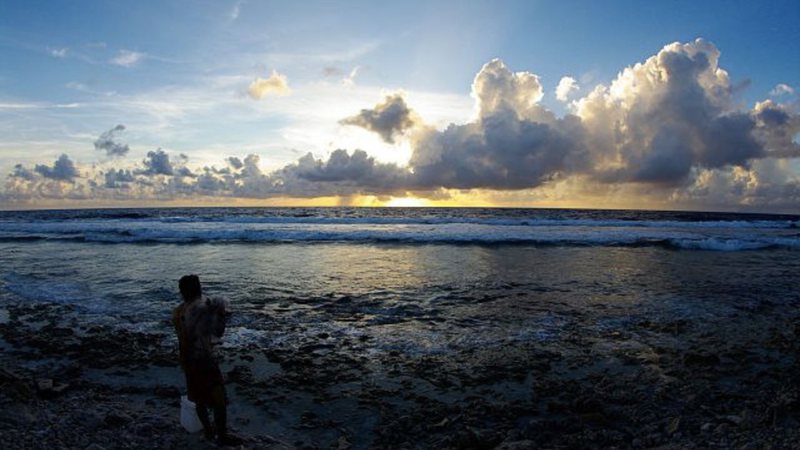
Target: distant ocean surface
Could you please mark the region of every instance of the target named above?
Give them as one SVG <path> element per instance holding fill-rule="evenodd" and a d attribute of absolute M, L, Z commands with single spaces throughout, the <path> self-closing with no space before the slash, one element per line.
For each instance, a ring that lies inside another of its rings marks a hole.
<path fill-rule="evenodd" d="M 408 208 L 223 208 L 203 209 L 185 208 L 181 209 L 127 209 L 0 212 L 0 240 L 7 242 L 41 240 L 52 240 L 109 243 L 231 243 L 240 242 L 263 243 L 308 243 L 319 242 L 366 243 L 517 244 L 569 246 L 659 246 L 676 248 L 731 251 L 782 248 L 800 249 L 800 215 L 751 215 L 723 213 L 579 210 Z"/>
<path fill-rule="evenodd" d="M 693 320 L 724 320 L 726 312 L 754 307 L 759 301 L 796 302 L 800 268 L 800 216 L 677 212 L 513 209 L 341 208 L 169 208 L 0 212 L 0 303 L 43 303 L 67 306 L 71 312 L 64 319 L 77 326 L 96 322 L 165 336 L 165 345 L 172 345 L 168 311 L 178 302 L 177 279 L 184 274 L 199 273 L 210 295 L 228 297 L 235 312 L 225 345 L 290 345 L 306 334 L 369 335 L 373 351 L 442 352 L 501 342 L 557 340 L 563 331 L 579 323 L 582 330 L 618 328 L 636 317 L 689 317 Z"/>

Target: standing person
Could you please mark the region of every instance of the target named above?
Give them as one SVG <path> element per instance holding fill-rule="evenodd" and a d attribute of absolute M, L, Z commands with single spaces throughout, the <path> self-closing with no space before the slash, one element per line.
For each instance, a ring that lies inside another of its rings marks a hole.
<path fill-rule="evenodd" d="M 185 373 L 189 400 L 195 403 L 198 416 L 203 426 L 206 438 L 213 439 L 215 434 L 220 445 L 238 445 L 242 443 L 241 439 L 227 432 L 226 397 L 223 378 L 214 349 L 215 345 L 223 335 L 225 328 L 225 301 L 213 300 L 203 296 L 199 277 L 195 275 L 185 275 L 179 281 L 179 289 L 184 302 L 173 310 L 173 321 L 178 338 L 180 363 Z M 208 409 L 213 409 L 215 426 L 210 423 Z"/>

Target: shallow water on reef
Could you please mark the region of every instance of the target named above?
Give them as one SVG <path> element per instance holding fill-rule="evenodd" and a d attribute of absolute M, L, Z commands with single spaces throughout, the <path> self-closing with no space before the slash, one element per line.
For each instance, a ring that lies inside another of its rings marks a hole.
<path fill-rule="evenodd" d="M 187 273 L 199 273 L 209 295 L 228 298 L 233 314 L 224 344 L 229 346 L 290 344 L 302 335 L 369 336 L 373 352 L 396 350 L 414 354 L 436 354 L 462 349 L 491 347 L 526 341 L 558 341 L 564 331 L 580 321 L 586 334 L 624 329 L 635 318 L 671 321 L 681 319 L 716 321 L 766 300 L 773 303 L 795 301 L 800 262 L 795 251 L 787 249 L 750 252 L 677 251 L 660 247 L 574 247 L 423 245 L 328 243 L 322 244 L 302 243 L 255 245 L 240 243 L 191 245 L 151 244 L 100 244 L 43 240 L 0 243 L 0 262 L 3 268 L 0 296 L 6 301 L 61 304 L 75 308 L 72 320 L 85 325 L 109 325 L 132 331 L 161 334 L 170 339 L 169 313 L 178 301 L 176 278 Z"/>

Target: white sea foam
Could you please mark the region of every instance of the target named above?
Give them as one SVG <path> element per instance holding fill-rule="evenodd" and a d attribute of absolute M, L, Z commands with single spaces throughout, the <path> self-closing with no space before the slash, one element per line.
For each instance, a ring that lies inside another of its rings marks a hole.
<path fill-rule="evenodd" d="M 406 224 L 411 225 L 472 224 L 502 226 L 543 226 L 547 227 L 560 226 L 625 227 L 684 228 L 754 228 L 783 229 L 800 227 L 799 222 L 787 220 L 728 220 L 688 221 L 666 220 L 622 220 L 576 219 L 514 218 L 441 217 L 280 217 L 248 216 L 204 217 L 175 217 L 152 219 L 153 221 L 167 223 L 213 223 L 217 222 L 243 224 L 291 224 L 348 225 L 397 225 Z"/>

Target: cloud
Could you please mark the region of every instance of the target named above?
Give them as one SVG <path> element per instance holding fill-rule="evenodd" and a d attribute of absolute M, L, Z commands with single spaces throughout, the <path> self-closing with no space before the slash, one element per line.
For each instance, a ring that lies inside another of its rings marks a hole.
<path fill-rule="evenodd" d="M 273 70 L 268 78 L 262 78 L 258 77 L 250 83 L 248 90 L 248 94 L 254 99 L 261 99 L 267 96 L 283 96 L 288 95 L 292 92 L 288 85 L 288 80 L 286 76 Z"/>
<path fill-rule="evenodd" d="M 244 165 L 244 163 L 237 157 L 227 157 L 226 162 L 234 169 L 241 169 Z"/>
<path fill-rule="evenodd" d="M 393 164 L 381 163 L 377 161 L 362 150 L 356 150 L 351 154 L 341 148 L 331 153 L 327 161 L 315 159 L 311 153 L 299 158 L 297 162 L 269 175 L 283 191 L 290 194 L 295 191 L 294 187 L 303 187 L 303 182 L 309 182 L 315 184 L 323 183 L 328 184 L 328 188 L 335 186 L 337 194 L 341 195 L 346 194 L 372 192 L 403 189 L 408 183 L 409 172 Z"/>
<path fill-rule="evenodd" d="M 345 77 L 342 81 L 343 84 L 347 86 L 354 86 L 356 81 L 356 79 L 359 75 L 363 67 L 359 66 L 355 66 L 350 72 L 347 77 Z"/>
<path fill-rule="evenodd" d="M 492 114 L 501 110 L 508 110 L 523 114 L 535 109 L 537 104 L 543 96 L 543 89 L 538 76 L 529 72 L 512 73 L 500 59 L 494 59 L 483 66 L 474 79 L 472 86 L 472 96 L 477 102 L 481 117 Z"/>
<path fill-rule="evenodd" d="M 149 151 L 143 161 L 144 168 L 137 171 L 138 174 L 147 175 L 174 175 L 174 168 L 169 156 L 165 151 L 160 148 L 154 151 Z"/>
<path fill-rule="evenodd" d="M 416 115 L 407 105 L 402 95 L 398 93 L 387 96 L 382 104 L 380 103 L 371 109 L 362 109 L 359 114 L 341 120 L 340 123 L 344 125 L 349 125 L 358 126 L 377 133 L 386 143 L 394 143 L 396 138 L 401 135 L 414 126 L 419 120 Z"/>
<path fill-rule="evenodd" d="M 197 175 L 190 170 L 189 168 L 185 167 L 180 167 L 174 172 L 175 176 L 182 177 L 195 178 Z"/>
<path fill-rule="evenodd" d="M 52 166 L 39 164 L 34 167 L 35 172 L 46 178 L 63 181 L 73 181 L 74 178 L 79 177 L 79 173 L 72 160 L 69 159 L 68 155 L 62 154 L 54 163 Z"/>
<path fill-rule="evenodd" d="M 126 155 L 130 150 L 128 145 L 115 141 L 115 136 L 117 133 L 125 130 L 125 125 L 120 124 L 101 134 L 94 143 L 95 150 L 104 150 L 107 156 L 114 157 L 121 157 Z"/>
<path fill-rule="evenodd" d="M 120 188 L 125 188 L 129 187 L 129 183 L 133 183 L 135 180 L 134 174 L 131 170 L 111 169 L 105 173 L 104 177 L 105 183 L 105 187 L 113 189 Z"/>
<path fill-rule="evenodd" d="M 466 189 L 482 188 L 491 189 L 519 189 L 536 187 L 556 177 L 562 172 L 576 172 L 583 166 L 585 152 L 583 132 L 577 119 L 569 117 L 553 125 L 517 119 L 509 109 L 483 118 L 480 122 L 461 125 L 451 125 L 442 132 L 434 131 L 425 134 L 416 145 L 410 161 L 415 174 L 416 189 L 432 189 L 443 188 Z"/>
<path fill-rule="evenodd" d="M 62 59 L 67 57 L 69 52 L 69 50 L 66 46 L 62 48 L 48 48 L 48 51 L 51 56 Z"/>
<path fill-rule="evenodd" d="M 800 131 L 800 115 L 793 112 L 788 108 L 771 100 L 767 100 L 757 103 L 751 114 L 756 124 L 754 132 L 757 140 L 764 145 L 766 156 L 780 158 L 791 158 L 800 156 L 800 145 L 794 138 Z"/>
<path fill-rule="evenodd" d="M 21 164 L 16 164 L 12 172 L 9 176 L 13 178 L 17 178 L 30 181 L 35 178 L 35 173 Z"/>
<path fill-rule="evenodd" d="M 230 20 L 231 21 L 235 21 L 239 18 L 241 11 L 241 9 L 245 2 L 244 0 L 239 0 L 234 3 L 234 4 L 230 11 L 228 16 Z"/>
<path fill-rule="evenodd" d="M 740 207 L 762 210 L 791 211 L 796 212 L 800 204 L 800 176 L 786 159 L 766 158 L 752 162 L 749 168 L 733 167 L 721 170 L 701 170 L 690 186 L 673 191 L 670 201 L 698 208 L 711 208 L 723 205 L 736 205 Z"/>
<path fill-rule="evenodd" d="M 783 83 L 779 83 L 770 91 L 770 95 L 774 97 L 785 95 L 791 95 L 795 93 L 795 89 L 788 85 Z"/>
<path fill-rule="evenodd" d="M 362 69 L 362 66 L 356 66 L 351 69 L 349 73 L 347 73 L 343 70 L 338 67 L 334 66 L 327 66 L 322 69 L 323 76 L 328 77 L 339 77 L 345 75 L 341 80 L 342 84 L 346 86 L 355 86 L 355 81 Z"/>
<path fill-rule="evenodd" d="M 639 206 L 753 209 L 797 210 L 800 205 L 800 175 L 796 172 L 800 149 L 795 139 L 800 130 L 800 118 L 794 105 L 766 99 L 748 110 L 741 106 L 727 72 L 719 66 L 720 52 L 712 43 L 699 39 L 692 42 L 668 44 L 648 59 L 623 69 L 612 82 L 595 86 L 579 99 L 574 89 L 567 89 L 574 113 L 558 116 L 540 103 L 544 89 L 537 74 L 511 71 L 499 58 L 486 63 L 474 77 L 471 93 L 475 103 L 475 117 L 438 128 L 424 122 L 400 94 L 391 94 L 375 106 L 339 122 L 373 131 L 390 144 L 403 136 L 411 154 L 406 165 L 383 162 L 363 150 L 337 149 L 321 159 L 309 153 L 272 172 L 262 170 L 259 155 L 223 158 L 220 166 L 188 167 L 186 156 L 172 157 L 161 149 L 149 152 L 144 160 L 123 168 L 121 159 L 114 159 L 115 167 L 100 174 L 90 171 L 87 179 L 76 179 L 78 171 L 64 154 L 73 174 L 59 179 L 73 179 L 73 184 L 53 183 L 60 166 L 15 167 L 6 183 L 7 198 L 21 199 L 41 196 L 78 198 L 89 195 L 101 198 L 171 199 L 198 196 L 249 198 L 372 195 L 399 195 L 409 192 L 433 198 L 452 193 L 479 192 L 521 199 L 589 199 L 598 206 Z"/>
<path fill-rule="evenodd" d="M 135 66 L 148 56 L 145 53 L 123 49 L 122 49 L 112 58 L 109 61 L 110 64 L 116 65 L 128 68 Z"/>
<path fill-rule="evenodd" d="M 776 135 L 779 130 L 772 124 L 758 123 L 753 111 L 737 110 L 727 72 L 718 66 L 719 50 L 708 41 L 699 39 L 687 44 L 674 43 L 665 46 L 657 55 L 626 69 L 608 86 L 599 85 L 589 95 L 577 101 L 577 113 L 592 139 L 592 165 L 595 176 L 609 183 L 624 182 L 683 183 L 693 174 L 692 168 L 711 169 L 732 166 L 745 167 L 752 160 L 770 156 L 775 146 L 792 147 L 783 137 Z M 786 154 L 798 154 L 796 149 Z"/>
<path fill-rule="evenodd" d="M 563 102 L 567 102 L 572 94 L 578 91 L 579 87 L 575 79 L 568 76 L 566 76 L 561 78 L 556 88 L 555 93 L 557 99 Z"/>
<path fill-rule="evenodd" d="M 417 137 L 410 163 L 414 171 L 417 189 L 453 188 L 458 189 L 486 188 L 491 189 L 520 189 L 538 186 L 565 172 L 580 171 L 586 158 L 585 133 L 579 119 L 569 115 L 560 120 L 537 104 L 544 94 L 537 75 L 526 72 L 511 72 L 502 61 L 496 59 L 484 65 L 475 77 L 472 86 L 472 95 L 476 100 L 480 115 L 475 121 L 464 124 L 452 124 L 442 131 L 428 130 Z"/>

